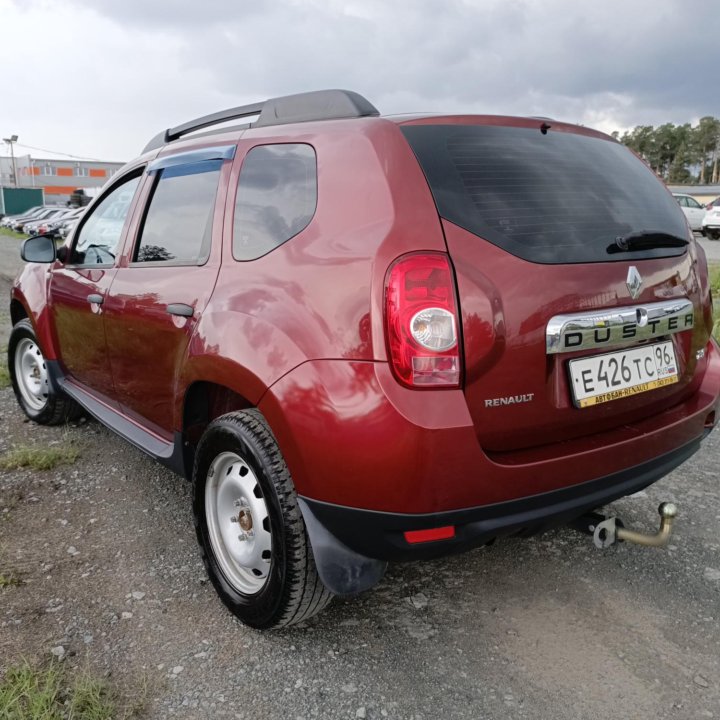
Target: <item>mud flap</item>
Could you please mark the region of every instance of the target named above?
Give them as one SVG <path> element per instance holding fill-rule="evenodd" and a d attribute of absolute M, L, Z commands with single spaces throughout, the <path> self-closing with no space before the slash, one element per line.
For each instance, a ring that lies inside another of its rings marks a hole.
<path fill-rule="evenodd" d="M 349 596 L 358 594 L 373 587 L 383 578 L 388 562 L 367 557 L 352 550 L 330 533 L 316 517 L 308 505 L 301 497 L 297 499 L 303 516 L 312 548 L 317 569 L 323 584 L 333 593 L 340 596 Z"/>

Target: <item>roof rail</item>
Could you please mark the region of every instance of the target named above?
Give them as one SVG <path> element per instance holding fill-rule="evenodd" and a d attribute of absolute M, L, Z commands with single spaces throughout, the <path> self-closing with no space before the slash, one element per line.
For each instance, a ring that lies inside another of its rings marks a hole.
<path fill-rule="evenodd" d="M 254 115 L 259 115 L 258 120 L 250 126 L 257 127 L 320 120 L 378 116 L 379 112 L 367 99 L 355 92 L 343 90 L 321 90 L 269 99 L 265 101 L 221 111 L 189 121 L 175 127 L 164 130 L 151 139 L 144 149 L 143 153 L 156 149 L 191 132 L 224 122 Z"/>

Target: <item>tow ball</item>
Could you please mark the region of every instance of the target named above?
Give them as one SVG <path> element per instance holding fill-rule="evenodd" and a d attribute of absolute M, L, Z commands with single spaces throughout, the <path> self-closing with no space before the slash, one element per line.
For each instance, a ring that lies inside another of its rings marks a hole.
<path fill-rule="evenodd" d="M 595 546 L 601 549 L 607 548 L 618 542 L 623 541 L 650 547 L 660 547 L 667 544 L 671 533 L 674 519 L 677 514 L 677 506 L 671 502 L 662 502 L 657 509 L 660 516 L 660 527 L 657 533 L 652 535 L 639 532 L 625 528 L 619 517 L 608 517 L 595 513 L 586 514 L 571 523 L 572 527 L 585 533 L 592 535 Z"/>

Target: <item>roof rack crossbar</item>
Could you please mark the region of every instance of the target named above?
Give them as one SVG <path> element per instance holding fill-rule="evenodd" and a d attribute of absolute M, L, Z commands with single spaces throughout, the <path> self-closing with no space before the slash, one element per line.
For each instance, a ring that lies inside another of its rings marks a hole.
<path fill-rule="evenodd" d="M 245 117 L 259 115 L 258 120 L 251 125 L 258 127 L 305 121 L 376 116 L 380 113 L 367 99 L 355 92 L 343 90 L 322 90 L 270 99 L 266 101 L 233 108 L 221 111 L 186 122 L 173 128 L 168 128 L 152 138 L 145 148 L 144 153 L 160 147 L 187 134 L 210 126 Z"/>

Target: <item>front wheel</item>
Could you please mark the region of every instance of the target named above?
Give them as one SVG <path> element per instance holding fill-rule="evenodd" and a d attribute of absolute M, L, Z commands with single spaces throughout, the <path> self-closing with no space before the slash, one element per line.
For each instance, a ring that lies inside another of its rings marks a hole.
<path fill-rule="evenodd" d="M 83 411 L 72 399 L 53 391 L 49 381 L 46 361 L 38 343 L 32 324 L 28 319 L 22 319 L 13 327 L 8 344 L 8 366 L 14 391 L 19 404 L 28 418 L 42 425 L 57 425 L 78 417 Z"/>
<path fill-rule="evenodd" d="M 333 597 L 319 578 L 292 480 L 276 442 L 262 415 L 256 409 L 227 414 L 213 421 L 203 435 L 198 446 L 193 474 L 194 521 L 206 568 L 215 588 L 225 605 L 247 625 L 260 629 L 279 628 L 305 620 L 323 609 Z"/>

